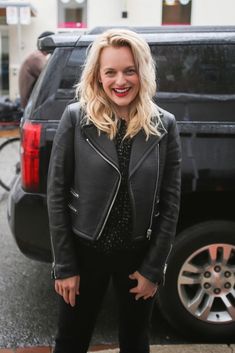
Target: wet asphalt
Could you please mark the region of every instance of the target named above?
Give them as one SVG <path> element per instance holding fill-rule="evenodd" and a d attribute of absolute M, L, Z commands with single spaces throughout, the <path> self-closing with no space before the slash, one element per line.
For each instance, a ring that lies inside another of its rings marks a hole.
<path fill-rule="evenodd" d="M 44 345 L 52 346 L 56 331 L 56 325 L 58 313 L 57 308 L 57 296 L 54 291 L 53 286 L 53 282 L 50 277 L 50 264 L 38 262 L 27 258 L 20 252 L 15 242 L 8 225 L 7 218 L 7 207 L 8 193 L 0 188 L 0 348 L 8 348 L 25 346 Z M 98 319 L 92 342 L 94 344 L 108 344 L 117 343 L 117 315 L 114 295 L 111 286 L 105 298 L 104 304 Z M 167 324 L 161 317 L 160 313 L 155 310 L 152 325 L 151 342 L 155 344 L 163 344 L 175 342 L 180 343 L 185 342 L 184 338 L 178 336 Z"/>
<path fill-rule="evenodd" d="M 8 193 L 1 193 L 0 200 L 0 314 L 0 347 L 14 347 L 23 345 L 46 344 L 51 343 L 51 337 L 53 336 L 55 327 L 54 323 L 54 319 L 56 315 L 55 304 L 55 297 L 53 293 L 52 284 L 49 277 L 49 265 L 29 260 L 20 253 L 11 234 L 8 226 L 6 214 L 7 200 Z"/>

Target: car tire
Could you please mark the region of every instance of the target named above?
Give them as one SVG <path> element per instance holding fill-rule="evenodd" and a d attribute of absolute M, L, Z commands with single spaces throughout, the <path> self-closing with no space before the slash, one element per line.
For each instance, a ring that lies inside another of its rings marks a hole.
<path fill-rule="evenodd" d="M 235 323 L 235 222 L 225 221 L 208 221 L 193 226 L 185 230 L 177 236 L 173 249 L 168 262 L 165 281 L 164 285 L 160 288 L 158 298 L 158 304 L 163 315 L 172 326 L 188 337 L 211 342 L 222 342 L 234 339 Z"/>

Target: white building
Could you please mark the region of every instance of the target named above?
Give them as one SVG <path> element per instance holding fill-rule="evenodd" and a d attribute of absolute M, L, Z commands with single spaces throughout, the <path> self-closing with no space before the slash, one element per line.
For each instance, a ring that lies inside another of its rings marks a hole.
<path fill-rule="evenodd" d="M 154 26 L 170 24 L 205 25 L 235 25 L 235 0 L 13 0 L 0 0 L 0 95 L 9 95 L 14 100 L 18 95 L 18 75 L 20 64 L 27 55 L 36 48 L 36 41 L 39 34 L 46 30 L 54 31 L 77 30 L 83 30 L 87 28 L 92 28 L 96 26 L 118 25 L 143 26 Z"/>

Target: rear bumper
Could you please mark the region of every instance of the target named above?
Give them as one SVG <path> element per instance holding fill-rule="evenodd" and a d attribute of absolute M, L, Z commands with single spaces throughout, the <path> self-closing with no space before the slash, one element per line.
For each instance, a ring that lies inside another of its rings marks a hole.
<path fill-rule="evenodd" d="M 32 194 L 24 191 L 21 186 L 20 175 L 16 180 L 13 187 L 10 192 L 8 200 L 8 204 L 7 213 L 9 226 L 17 244 L 21 252 L 28 257 L 33 259 L 45 262 L 52 262 L 49 227 L 47 208 L 46 199 L 46 195 L 42 194 Z"/>

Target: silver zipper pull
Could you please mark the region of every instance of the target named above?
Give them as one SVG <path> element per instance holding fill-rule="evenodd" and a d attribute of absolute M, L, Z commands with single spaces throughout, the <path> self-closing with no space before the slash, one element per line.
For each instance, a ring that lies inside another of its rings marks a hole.
<path fill-rule="evenodd" d="M 148 229 L 147 232 L 147 239 L 150 240 L 152 232 L 152 229 Z"/>

